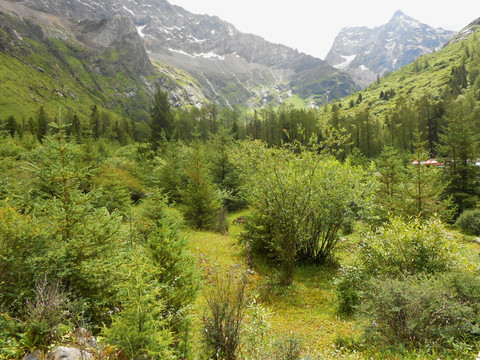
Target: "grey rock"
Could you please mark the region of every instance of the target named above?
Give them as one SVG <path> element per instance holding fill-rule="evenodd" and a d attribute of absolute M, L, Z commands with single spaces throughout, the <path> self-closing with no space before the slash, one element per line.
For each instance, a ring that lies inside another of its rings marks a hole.
<path fill-rule="evenodd" d="M 70 347 L 66 347 L 60 346 L 54 351 L 48 355 L 47 359 L 50 360 L 88 360 L 93 357 L 89 352 L 75 348 Z"/>
<path fill-rule="evenodd" d="M 28 354 L 25 358 L 24 356 L 23 360 L 40 360 L 41 358 L 41 353 L 37 350 L 33 351 L 35 352 Z"/>

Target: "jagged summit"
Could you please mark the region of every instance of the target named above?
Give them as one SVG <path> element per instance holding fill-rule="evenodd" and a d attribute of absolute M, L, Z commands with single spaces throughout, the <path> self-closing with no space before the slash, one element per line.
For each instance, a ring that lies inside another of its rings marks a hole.
<path fill-rule="evenodd" d="M 414 61 L 417 57 L 429 53 L 442 46 L 453 36 L 454 32 L 428 26 L 408 16 L 398 9 L 387 24 L 373 28 L 363 27 L 355 27 L 345 28 L 341 30 L 325 60 L 334 67 L 348 72 L 359 86 L 364 87 L 375 81 L 378 75 L 382 76 L 389 71 L 394 71 Z"/>

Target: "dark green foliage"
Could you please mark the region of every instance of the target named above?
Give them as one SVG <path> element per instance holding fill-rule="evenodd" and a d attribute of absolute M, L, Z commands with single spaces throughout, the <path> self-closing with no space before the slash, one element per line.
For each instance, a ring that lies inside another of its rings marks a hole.
<path fill-rule="evenodd" d="M 480 170 L 478 166 L 473 166 L 480 153 L 480 140 L 476 126 L 476 115 L 472 111 L 474 104 L 471 97 L 466 97 L 461 95 L 452 104 L 447 113 L 447 123 L 439 137 L 440 143 L 438 150 L 440 154 L 446 157 L 446 179 L 448 183 L 446 190 L 446 194 L 451 195 L 453 203 L 456 207 L 457 214 L 466 209 L 475 207 L 478 202 L 480 193 L 479 174 Z"/>
<path fill-rule="evenodd" d="M 213 181 L 218 187 L 222 193 L 223 205 L 229 210 L 235 210 L 240 209 L 246 206 L 246 202 L 240 191 L 241 181 L 238 167 L 233 162 L 231 152 L 234 145 L 232 136 L 226 129 L 222 128 L 212 137 L 209 148 L 210 166 Z"/>
<path fill-rule="evenodd" d="M 159 146 L 159 144 L 162 138 L 170 139 L 172 131 L 174 116 L 169 103 L 167 93 L 158 88 L 154 96 L 153 104 L 150 109 L 150 117 L 151 139 L 150 139 L 153 149 L 156 150 Z"/>
<path fill-rule="evenodd" d="M 3 123 L 3 124 L 2 128 L 7 131 L 8 134 L 13 137 L 15 134 L 16 133 L 20 133 L 21 129 L 19 125 L 13 116 L 9 116 Z"/>
<path fill-rule="evenodd" d="M 402 195 L 403 190 L 402 185 L 405 179 L 404 167 L 401 154 L 395 147 L 385 146 L 376 161 L 377 176 L 379 181 L 378 192 L 379 211 L 383 213 L 380 215 L 384 218 L 393 210 L 398 210 L 403 208 L 402 203 L 404 199 Z"/>
<path fill-rule="evenodd" d="M 180 193 L 182 197 L 182 208 L 185 219 L 191 225 L 198 229 L 214 229 L 217 221 L 219 212 L 221 208 L 221 202 L 220 195 L 211 178 L 209 166 L 204 150 L 199 141 L 195 141 L 187 151 L 185 158 L 183 171 L 187 180 L 186 186 L 182 189 Z"/>
<path fill-rule="evenodd" d="M 181 201 L 181 189 L 185 187 L 186 181 L 182 166 L 184 159 L 183 149 L 180 143 L 170 141 L 165 146 L 162 162 L 156 172 L 157 177 L 154 179 L 154 183 L 168 198 L 173 203 L 179 204 Z"/>
<path fill-rule="evenodd" d="M 455 224 L 458 227 L 465 233 L 469 235 L 480 236 L 480 209 L 472 209 L 470 210 L 465 210 L 458 218 Z"/>
<path fill-rule="evenodd" d="M 36 131 L 37 138 L 41 141 L 46 134 L 47 134 L 48 130 L 49 119 L 48 118 L 43 107 L 41 107 L 37 118 Z"/>
<path fill-rule="evenodd" d="M 457 95 L 461 94 L 462 90 L 463 89 L 464 89 L 468 86 L 468 82 L 467 77 L 468 77 L 468 73 L 466 69 L 465 64 L 460 65 L 462 66 L 457 67 L 453 67 L 451 71 L 451 75 L 450 79 L 448 83 L 450 90 L 453 95 Z"/>

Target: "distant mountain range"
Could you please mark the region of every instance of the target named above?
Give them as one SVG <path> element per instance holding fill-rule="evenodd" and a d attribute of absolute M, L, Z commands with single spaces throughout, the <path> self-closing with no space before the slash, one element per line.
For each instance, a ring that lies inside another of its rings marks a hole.
<path fill-rule="evenodd" d="M 186 71 L 198 80 L 208 98 L 224 105 L 262 106 L 267 103 L 278 104 L 292 97 L 303 100 L 307 104 L 317 105 L 344 96 L 354 91 L 355 85 L 350 76 L 330 66 L 325 62 L 282 45 L 273 44 L 258 36 L 240 32 L 232 25 L 216 17 L 192 14 L 180 7 L 171 5 L 165 0 L 13 0 L 30 8 L 77 22 L 86 21 L 97 21 L 121 16 L 130 19 L 135 26 L 142 40 L 150 58 Z"/>
<path fill-rule="evenodd" d="M 420 56 L 430 53 L 443 46 L 455 33 L 451 31 L 430 27 L 406 15 L 401 11 L 397 11 L 387 24 L 372 29 L 365 27 L 346 27 L 338 34 L 330 51 L 325 59 L 331 66 L 349 73 L 357 84 L 363 88 L 376 80 L 377 76 L 382 76 L 387 72 L 393 72 L 412 62 Z"/>
<path fill-rule="evenodd" d="M 454 33 L 421 24 L 398 11 L 388 24 L 374 29 L 362 28 L 345 28 L 339 35 L 325 61 L 299 52 L 286 46 L 271 43 L 256 35 L 242 33 L 232 25 L 214 16 L 193 14 L 164 0 L 0 0 L 0 53 L 21 61 L 26 68 L 43 69 L 35 75 L 44 78 L 48 76 L 57 82 L 56 87 L 71 88 L 73 98 L 83 91 L 89 96 L 85 103 L 100 102 L 109 107 L 120 106 L 129 110 L 144 108 L 157 85 L 167 90 L 173 106 L 199 106 L 211 102 L 230 107 L 251 108 L 288 103 L 298 106 L 317 106 L 352 93 L 359 87 L 364 87 L 386 72 L 395 70 L 445 43 Z M 46 91 L 45 80 L 38 79 L 36 87 L 20 76 L 24 88 L 29 89 L 25 101 L 48 102 L 49 95 Z M 21 91 L 9 87 L 11 99 Z M 27 39 L 35 40 L 34 47 Z M 68 76 L 75 81 L 69 84 Z"/>

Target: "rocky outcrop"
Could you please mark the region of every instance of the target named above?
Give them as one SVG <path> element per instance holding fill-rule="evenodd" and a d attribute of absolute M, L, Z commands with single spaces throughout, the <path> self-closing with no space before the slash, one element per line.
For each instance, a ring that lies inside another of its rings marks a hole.
<path fill-rule="evenodd" d="M 85 20 L 80 23 L 80 33 L 78 39 L 84 42 L 89 40 L 106 48 L 111 48 L 122 51 L 122 60 L 128 63 L 134 72 L 145 76 L 152 75 L 153 69 L 151 62 L 148 56 L 142 40 L 138 33 L 133 21 L 127 17 L 117 15 L 110 19 L 104 19 L 97 21 Z"/>
<path fill-rule="evenodd" d="M 376 80 L 377 76 L 381 76 L 388 72 L 395 71 L 412 62 L 420 56 L 429 53 L 442 46 L 453 36 L 454 32 L 430 27 L 406 15 L 398 10 L 387 24 L 371 29 L 366 27 L 344 28 L 336 38 L 332 47 L 325 60 L 337 69 L 347 71 L 359 86 L 364 87 Z"/>
<path fill-rule="evenodd" d="M 47 360 L 90 360 L 93 356 L 92 354 L 84 350 L 81 350 L 77 348 L 60 346 L 54 351 L 48 355 Z"/>

